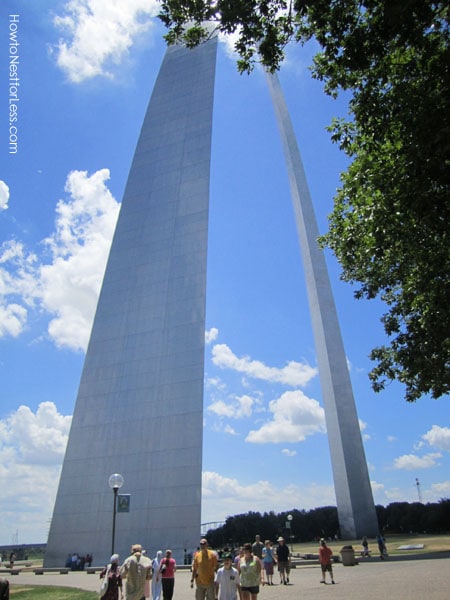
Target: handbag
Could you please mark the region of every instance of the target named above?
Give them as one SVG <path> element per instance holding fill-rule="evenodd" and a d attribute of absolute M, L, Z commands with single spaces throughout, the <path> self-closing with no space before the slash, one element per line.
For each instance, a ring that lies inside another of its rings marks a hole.
<path fill-rule="evenodd" d="M 108 565 L 104 578 L 103 578 L 99 592 L 99 597 L 102 598 L 106 593 L 108 588 L 109 582 L 109 574 L 111 569 L 111 565 Z"/>

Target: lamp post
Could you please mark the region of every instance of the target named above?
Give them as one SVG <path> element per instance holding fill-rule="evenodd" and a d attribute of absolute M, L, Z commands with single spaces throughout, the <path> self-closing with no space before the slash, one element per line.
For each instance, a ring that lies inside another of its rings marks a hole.
<path fill-rule="evenodd" d="M 115 531 L 115 526 L 117 503 L 117 494 L 119 489 L 123 486 L 124 480 L 121 474 L 115 473 L 110 476 L 108 481 L 109 487 L 113 490 L 114 496 L 113 514 L 112 533 L 112 544 L 111 555 L 115 554 L 114 553 Z"/>
<path fill-rule="evenodd" d="M 289 533 L 291 540 L 291 553 L 293 553 L 293 540 L 292 527 L 291 529 L 293 517 L 291 514 L 288 514 L 287 517 L 287 523 L 286 523 L 288 530 L 289 528 Z"/>

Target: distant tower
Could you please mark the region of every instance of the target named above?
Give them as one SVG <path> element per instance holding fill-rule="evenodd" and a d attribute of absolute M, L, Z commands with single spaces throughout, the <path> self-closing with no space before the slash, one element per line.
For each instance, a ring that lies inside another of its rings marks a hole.
<path fill-rule="evenodd" d="M 421 504 L 422 502 L 422 496 L 421 492 L 420 483 L 418 478 L 416 478 L 416 486 L 418 495 L 418 499 Z"/>
<path fill-rule="evenodd" d="M 359 425 L 345 353 L 324 255 L 317 242 L 319 235 L 315 214 L 294 131 L 277 75 L 267 73 L 267 80 L 272 97 L 286 161 L 304 268 L 317 355 L 334 480 L 341 537 L 348 539 L 368 535 L 375 536 L 378 532 L 378 524 Z"/>

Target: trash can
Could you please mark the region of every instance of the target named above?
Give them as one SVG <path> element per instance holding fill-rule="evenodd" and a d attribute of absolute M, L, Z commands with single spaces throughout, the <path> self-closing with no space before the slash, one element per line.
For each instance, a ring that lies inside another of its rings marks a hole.
<path fill-rule="evenodd" d="M 353 546 L 349 545 L 348 546 L 344 546 L 342 547 L 340 552 L 342 560 L 342 564 L 345 566 L 353 566 L 357 564 L 357 562 L 355 558 L 355 552 L 353 548 Z"/>

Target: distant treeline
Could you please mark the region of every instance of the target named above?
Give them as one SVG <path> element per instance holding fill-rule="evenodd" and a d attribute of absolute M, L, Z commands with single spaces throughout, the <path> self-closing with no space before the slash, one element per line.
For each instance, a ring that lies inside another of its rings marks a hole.
<path fill-rule="evenodd" d="M 281 535 L 289 542 L 309 542 L 324 537 L 329 539 L 340 538 L 338 518 L 336 507 L 328 506 L 309 510 L 301 510 L 295 509 L 284 513 L 267 512 L 263 513 L 253 512 L 228 517 L 223 525 L 207 532 L 208 543 L 215 548 L 237 546 L 247 541 L 253 541 L 256 534 L 260 535 L 262 540 L 268 539 L 274 541 Z M 394 502 L 385 507 L 378 505 L 376 509 L 380 531 L 386 535 L 396 533 L 445 533 L 450 532 L 450 499 L 443 499 L 437 503 L 424 504 L 420 503 Z M 291 520 L 287 519 L 288 515 L 292 516 Z"/>

